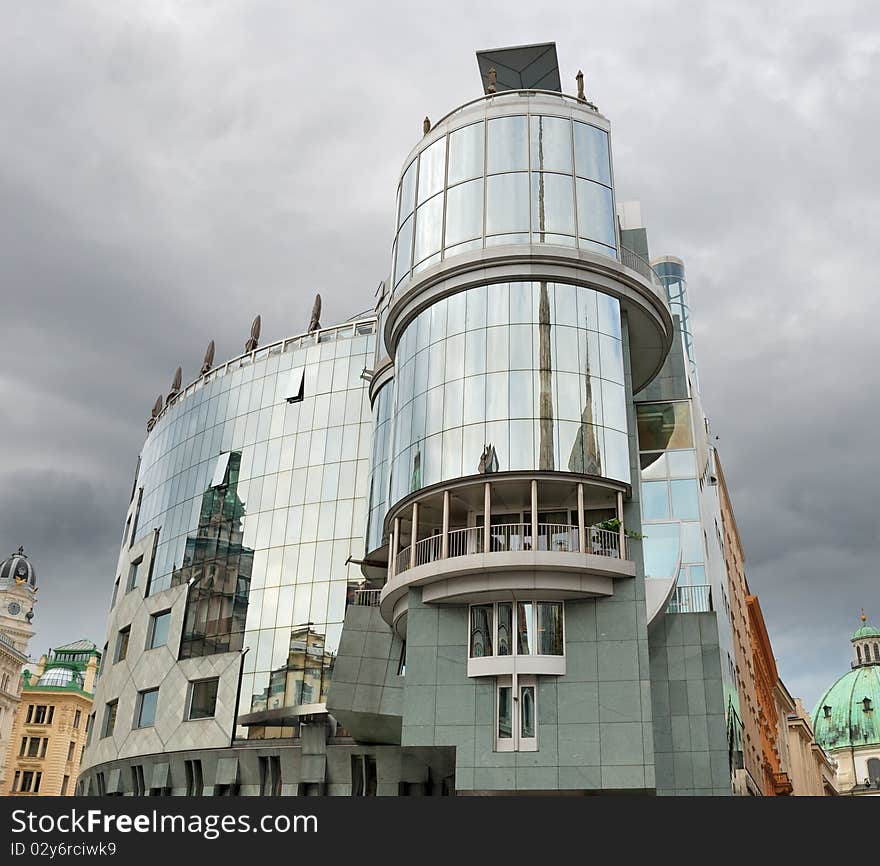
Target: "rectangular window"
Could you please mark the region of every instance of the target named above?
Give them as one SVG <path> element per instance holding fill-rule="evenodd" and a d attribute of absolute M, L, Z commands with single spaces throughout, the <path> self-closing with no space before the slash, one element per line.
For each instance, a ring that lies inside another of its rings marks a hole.
<path fill-rule="evenodd" d="M 102 739 L 112 735 L 114 731 L 119 701 L 115 700 L 107 703 L 105 707 L 104 720 L 102 734 Z"/>
<path fill-rule="evenodd" d="M 530 602 L 519 602 L 517 605 L 517 653 L 520 655 L 526 655 L 531 654 L 534 650 L 534 621 L 533 604 Z"/>
<path fill-rule="evenodd" d="M 155 720 L 159 689 L 153 689 L 139 692 L 135 717 L 136 719 L 135 728 L 140 728 L 153 727 Z"/>
<path fill-rule="evenodd" d="M 70 741 L 68 750 L 67 761 L 72 761 L 74 758 L 76 743 L 75 741 Z"/>
<path fill-rule="evenodd" d="M 512 638 L 513 630 L 513 605 L 509 602 L 502 602 L 497 604 L 497 651 L 499 656 L 507 656 L 513 654 L 513 642 Z"/>
<path fill-rule="evenodd" d="M 405 676 L 406 668 L 406 642 L 404 639 L 401 644 L 397 675 L 400 676 Z"/>
<path fill-rule="evenodd" d="M 29 724 L 32 722 L 34 713 L 35 707 L 34 705 L 29 705 L 26 716 L 26 723 Z"/>
<path fill-rule="evenodd" d="M 134 796 L 145 796 L 145 781 L 143 765 L 134 765 L 131 767 L 132 783 L 132 792 Z"/>
<path fill-rule="evenodd" d="M 126 658 L 129 643 L 131 626 L 127 626 L 119 631 L 117 638 L 114 662 L 120 662 Z"/>
<path fill-rule="evenodd" d="M 294 367 L 289 374 L 287 389 L 285 396 L 286 402 L 291 403 L 302 402 L 304 398 L 304 383 L 305 367 Z"/>
<path fill-rule="evenodd" d="M 166 645 L 167 641 L 171 615 L 171 611 L 169 610 L 151 615 L 148 633 L 147 649 L 152 649 Z"/>
<path fill-rule="evenodd" d="M 499 677 L 497 681 L 496 722 L 496 751 L 537 751 L 537 689 L 535 677 L 519 675 L 515 688 L 512 677 Z"/>
<path fill-rule="evenodd" d="M 219 678 L 213 678 L 191 683 L 190 690 L 190 702 L 188 716 L 189 720 L 211 718 L 215 715 Z"/>
<path fill-rule="evenodd" d="M 202 761 L 184 761 L 184 769 L 186 772 L 186 797 L 202 797 Z"/>
<path fill-rule="evenodd" d="M 54 717 L 54 706 L 36 705 L 32 723 L 40 725 L 45 724 L 51 724 Z M 30 722 L 30 708 L 28 714 Z"/>
<path fill-rule="evenodd" d="M 129 592 L 137 586 L 139 568 L 142 563 L 142 557 L 140 557 L 130 564 L 126 587 L 126 592 Z"/>
<path fill-rule="evenodd" d="M 40 758 L 45 758 L 48 744 L 49 741 L 48 738 L 43 738 L 42 741 L 40 753 Z"/>
<path fill-rule="evenodd" d="M 72 724 L 73 729 L 78 729 L 80 724 L 81 718 L 81 710 L 77 709 L 75 712 L 74 718 L 73 725 Z"/>
<path fill-rule="evenodd" d="M 211 483 L 211 488 L 215 488 L 225 486 L 226 482 L 230 456 L 230 452 L 224 452 L 219 455 L 217 461 Z"/>
<path fill-rule="evenodd" d="M 68 774 L 63 776 L 62 785 L 60 791 L 60 796 L 66 796 L 67 794 L 69 782 L 69 778 Z"/>
<path fill-rule="evenodd" d="M 376 758 L 372 755 L 351 755 L 352 781 L 352 796 L 376 796 L 377 790 Z"/>
<path fill-rule="evenodd" d="M 564 650 L 562 603 L 549 603 L 543 602 L 537 604 L 537 624 L 538 652 L 543 655 L 564 655 Z"/>
<path fill-rule="evenodd" d="M 143 493 L 143 488 L 138 489 L 138 498 L 129 540 L 129 547 L 133 546 L 136 537 L 140 515 Z"/>
<path fill-rule="evenodd" d="M 259 757 L 260 773 L 260 796 L 281 796 L 282 784 L 280 762 L 280 758 L 276 756 Z"/>
<path fill-rule="evenodd" d="M 112 610 L 115 606 L 117 598 L 120 580 L 120 575 L 115 579 L 112 595 L 110 609 Z"/>
<path fill-rule="evenodd" d="M 473 605 L 471 611 L 470 657 L 479 658 L 493 655 L 492 640 L 493 605 Z"/>
<path fill-rule="evenodd" d="M 28 741 L 28 737 L 22 737 L 20 750 L 19 757 L 23 757 L 26 753 Z"/>

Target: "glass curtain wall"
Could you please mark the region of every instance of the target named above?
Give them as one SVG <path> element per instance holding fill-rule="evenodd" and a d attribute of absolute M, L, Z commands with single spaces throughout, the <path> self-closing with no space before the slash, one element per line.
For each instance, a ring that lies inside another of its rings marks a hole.
<path fill-rule="evenodd" d="M 616 237 L 608 133 L 595 126 L 566 117 L 521 114 L 472 123 L 449 133 L 428 146 L 405 170 L 398 190 L 397 231 L 394 246 L 393 285 L 445 258 L 491 245 L 518 243 L 553 243 L 589 250 L 616 258 Z"/>
<path fill-rule="evenodd" d="M 620 310 L 618 300 L 593 290 L 561 283 L 517 282 L 478 286 L 440 300 L 418 315 L 404 330 L 397 350 L 395 428 L 392 453 L 391 504 L 424 486 L 477 473 L 484 448 L 491 445 L 496 456 L 495 470 L 551 470 L 591 474 L 628 482 L 630 478 Z"/>

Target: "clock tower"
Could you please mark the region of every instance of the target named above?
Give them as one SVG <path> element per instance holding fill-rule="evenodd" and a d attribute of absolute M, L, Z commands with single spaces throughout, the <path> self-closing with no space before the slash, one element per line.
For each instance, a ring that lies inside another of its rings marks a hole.
<path fill-rule="evenodd" d="M 7 558 L 0 565 L 0 635 L 4 635 L 22 654 L 27 655 L 29 642 L 34 632 L 32 624 L 37 591 L 35 571 L 23 548 L 19 547 L 18 551 Z"/>

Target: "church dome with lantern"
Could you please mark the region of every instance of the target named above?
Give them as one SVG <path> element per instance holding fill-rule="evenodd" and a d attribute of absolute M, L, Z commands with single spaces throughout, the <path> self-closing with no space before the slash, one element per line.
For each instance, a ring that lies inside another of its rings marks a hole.
<path fill-rule="evenodd" d="M 32 589 L 36 589 L 36 573 L 32 564 L 23 547 L 19 547 L 17 552 L 13 553 L 0 563 L 0 586 L 17 584 L 26 586 Z"/>

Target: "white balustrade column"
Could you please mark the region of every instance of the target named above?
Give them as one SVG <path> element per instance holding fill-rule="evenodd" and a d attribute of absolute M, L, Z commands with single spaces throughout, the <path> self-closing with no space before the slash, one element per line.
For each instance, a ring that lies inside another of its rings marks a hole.
<path fill-rule="evenodd" d="M 491 502 L 491 485 L 489 481 L 484 484 L 484 527 L 483 550 L 484 553 L 489 551 L 490 547 Z"/>
<path fill-rule="evenodd" d="M 578 517 L 578 532 L 579 544 L 578 546 L 580 553 L 588 553 L 584 512 L 584 485 L 580 482 L 577 487 Z"/>
<path fill-rule="evenodd" d="M 619 523 L 619 558 L 625 559 L 625 531 L 623 517 L 623 493 L 618 490 L 617 497 L 617 511 Z"/>
<path fill-rule="evenodd" d="M 531 480 L 531 519 L 532 547 L 533 551 L 538 550 L 538 491 L 537 480 Z"/>
<path fill-rule="evenodd" d="M 389 558 L 389 576 L 394 577 L 396 573 L 397 557 L 399 546 L 399 538 L 400 520 L 396 516 L 393 522 L 393 527 L 391 545 L 391 550 Z"/>
<path fill-rule="evenodd" d="M 415 567 L 416 547 L 418 528 L 418 512 L 419 506 L 418 502 L 414 502 L 412 510 L 411 537 L 410 547 L 409 566 L 411 568 Z"/>
<path fill-rule="evenodd" d="M 448 556 L 449 532 L 449 520 L 450 494 L 448 490 L 445 490 L 443 496 L 442 532 L 440 559 L 446 559 Z"/>

